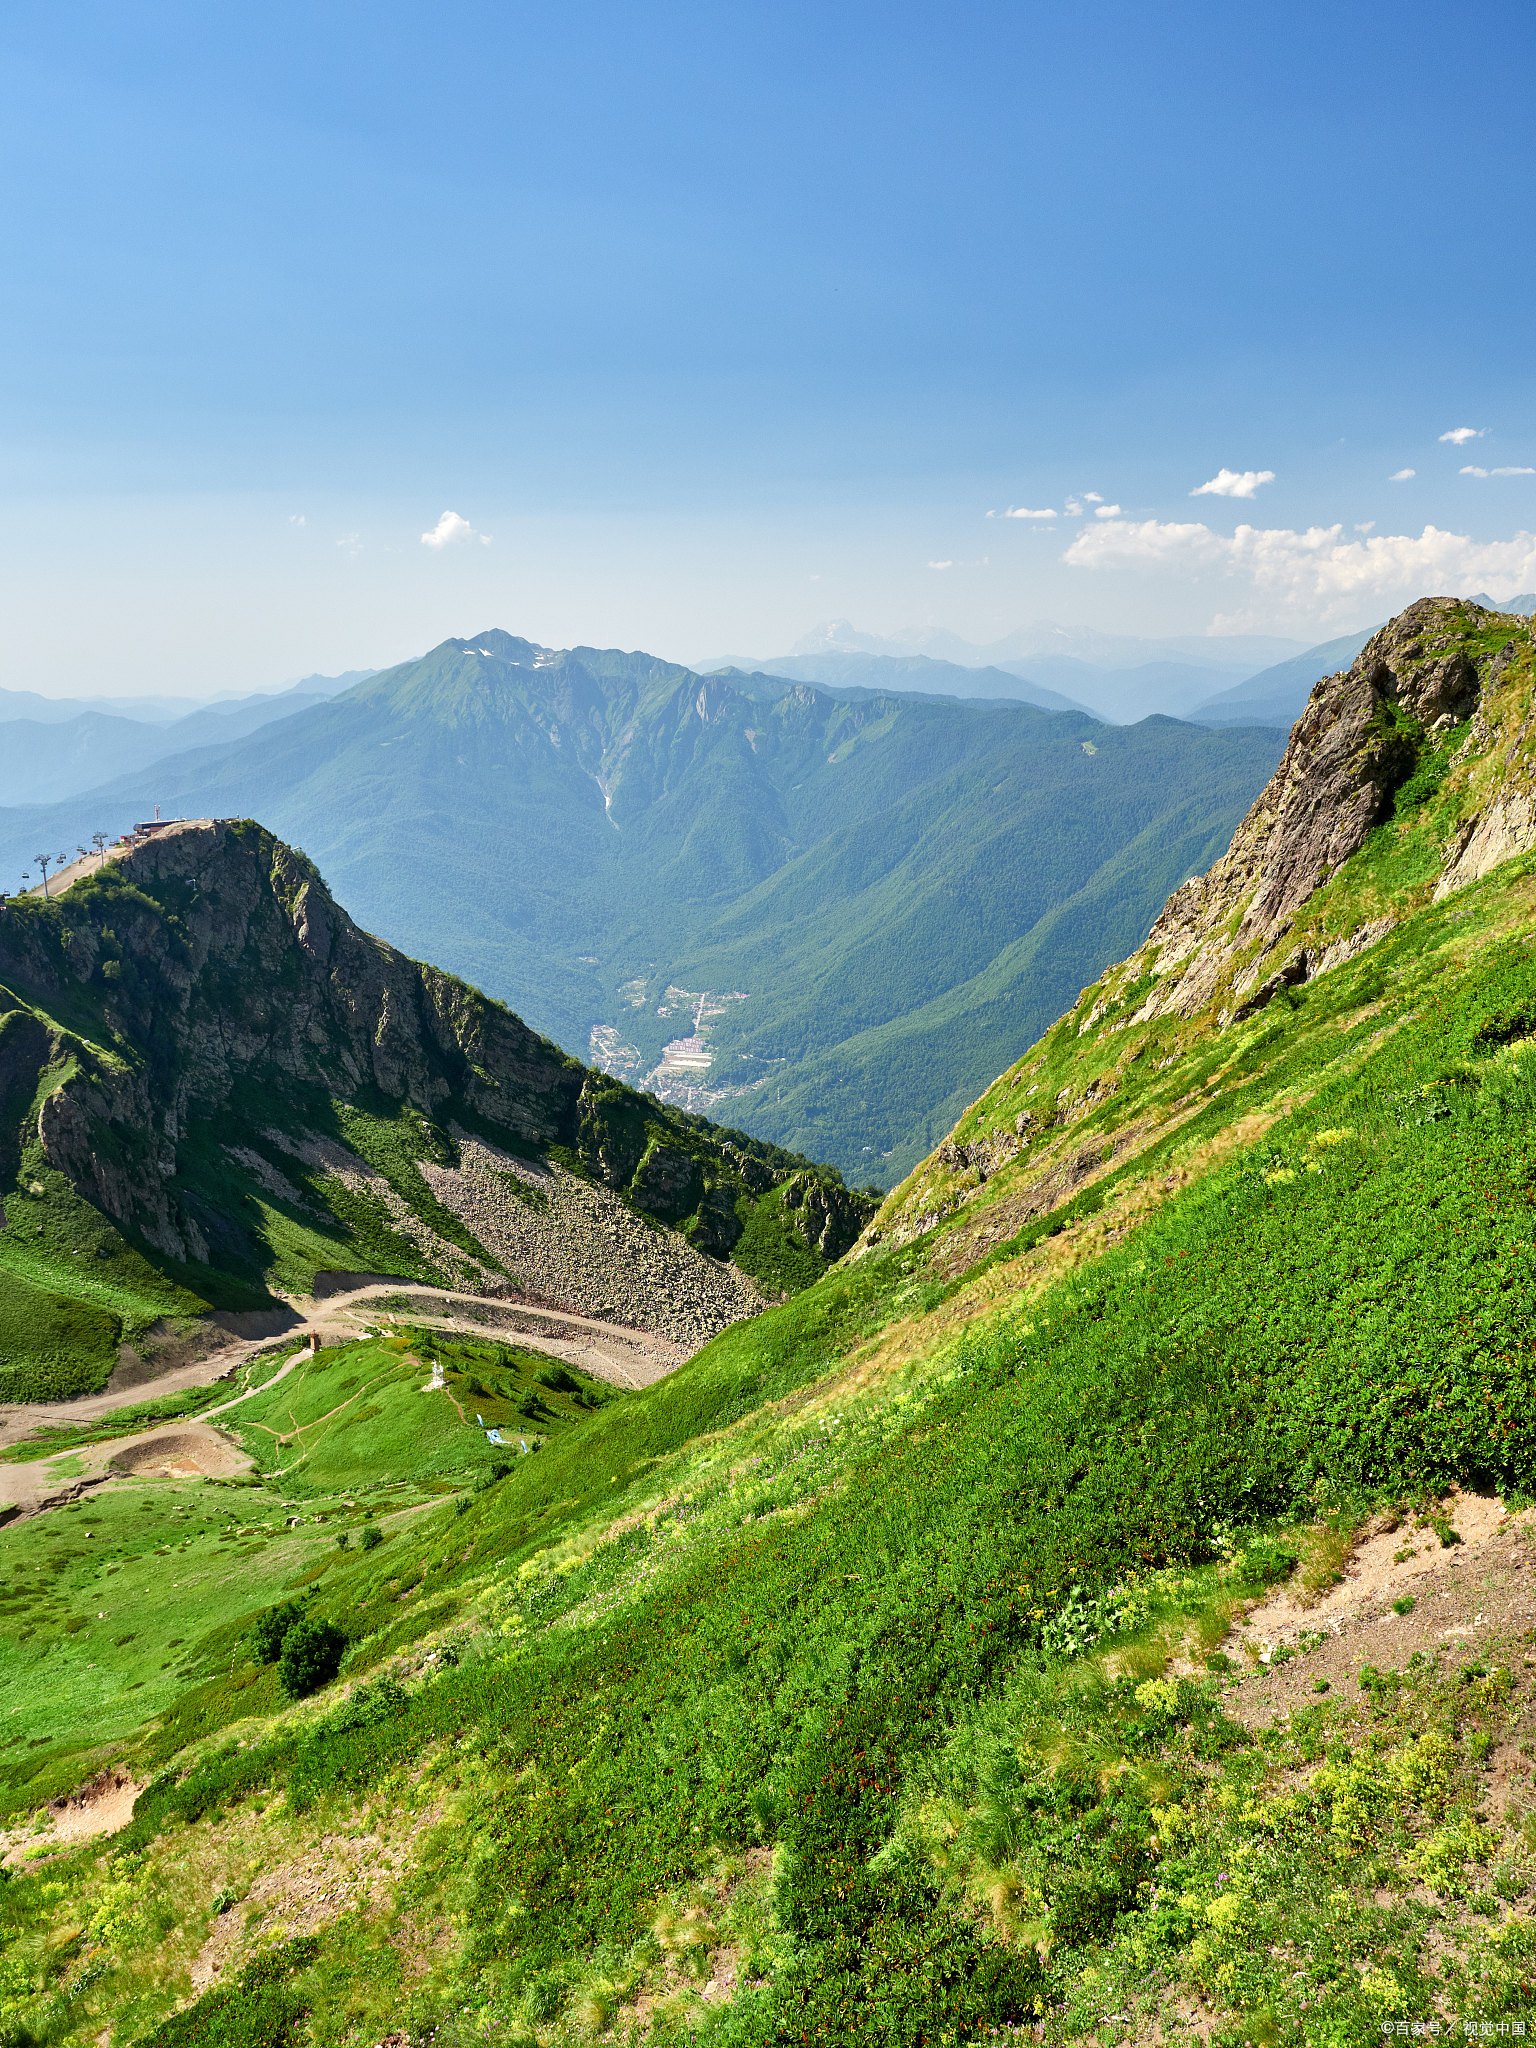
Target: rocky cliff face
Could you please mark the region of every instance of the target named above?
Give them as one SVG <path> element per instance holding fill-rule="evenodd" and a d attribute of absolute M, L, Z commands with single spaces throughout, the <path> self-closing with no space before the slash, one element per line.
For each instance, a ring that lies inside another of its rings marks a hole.
<path fill-rule="evenodd" d="M 1391 924 L 1379 919 L 1305 954 L 1288 943 L 1301 907 L 1359 850 L 1370 830 L 1391 814 L 1396 794 L 1412 776 L 1425 750 L 1471 719 L 1467 754 L 1482 754 L 1493 740 L 1500 685 L 1530 648 L 1531 622 L 1454 600 L 1426 599 L 1409 608 L 1376 634 L 1349 669 L 1319 682 L 1292 735 L 1279 767 L 1236 831 L 1228 851 L 1205 875 L 1186 882 L 1163 909 L 1138 960 L 1158 976 L 1141 1014 L 1191 1016 L 1220 995 L 1229 1014 L 1287 982 L 1293 985 L 1361 948 Z M 1485 815 L 1467 818 L 1444 858 L 1447 887 L 1536 843 L 1536 813 L 1525 773 L 1514 788 L 1507 772 Z M 1528 751 L 1523 727 L 1508 750 L 1507 771 Z"/>
<path fill-rule="evenodd" d="M 0 1119 L 11 1137 L 16 1115 L 34 1103 L 44 1160 L 130 1237 L 180 1264 L 217 1265 L 220 1252 L 205 1171 L 198 1186 L 187 1162 L 293 1116 L 292 1104 L 320 1098 L 392 1115 L 405 1108 L 444 1132 L 470 1131 L 512 1157 L 559 1161 L 657 1222 L 677 1228 L 702 1257 L 729 1258 L 755 1190 L 810 1175 L 838 1227 L 821 1215 L 805 1239 L 833 1258 L 852 1242 L 868 1211 L 829 1172 L 669 1110 L 578 1064 L 504 1008 L 453 977 L 413 961 L 356 927 L 305 858 L 249 822 L 178 826 L 129 851 L 49 904 L 31 898 L 0 909 Z"/>

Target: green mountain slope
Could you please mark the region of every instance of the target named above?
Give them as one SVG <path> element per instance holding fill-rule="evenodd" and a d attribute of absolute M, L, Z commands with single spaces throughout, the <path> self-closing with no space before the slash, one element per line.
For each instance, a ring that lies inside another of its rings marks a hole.
<path fill-rule="evenodd" d="M 445 646 L 232 747 L 155 765 L 68 808 L 0 813 L 0 858 L 19 866 L 62 834 L 123 827 L 159 803 L 167 814 L 255 816 L 316 859 L 369 926 L 511 1002 L 536 1028 L 629 1081 L 886 1185 L 917 1162 L 952 1117 L 1083 982 L 1142 934 L 1173 881 L 1211 856 L 1273 764 L 1275 736 L 1202 731 L 1163 720 L 1107 730 L 1086 716 L 883 692 L 845 695 L 763 676 L 702 677 L 646 656 L 588 649 L 556 654 L 499 632 Z M 901 1052 L 870 1057 L 871 1034 L 889 1033 Z M 962 992 L 980 976 L 991 993 L 975 1008 Z"/>
<path fill-rule="evenodd" d="M 44 1853 L 2 1888 L 5 2022 L 44 2040 L 506 2041 L 928 2042 L 1011 2038 L 1370 2043 L 1389 2026 L 1516 2026 L 1536 1970 L 1530 1538 L 1473 1492 L 1529 1500 L 1536 1465 L 1531 1194 L 1536 1168 L 1535 650 L 1527 623 L 1443 600 L 1414 608 L 1316 692 L 1279 771 L 1207 878 L 1176 893 L 1147 946 L 1105 977 L 995 1084 L 885 1206 L 859 1253 L 786 1305 L 732 1328 L 661 1385 L 577 1421 L 496 1483 L 391 1525 L 374 1550 L 293 1549 L 286 1525 L 247 1534 L 272 1564 L 250 1607 L 297 1599 L 349 1639 L 340 1679 L 294 1707 L 227 1606 L 178 1646 L 180 1691 L 138 1735 L 2 1752 L 13 1809 L 109 1763 L 152 1778 L 115 1841 Z M 107 1586 L 106 1507 L 21 1525 L 14 1628 L 44 1604 L 71 1670 L 84 1668 Z M 190 1569 L 218 1534 L 167 1519 Z M 1380 1569 L 1326 1590 L 1358 1542 Z M 6 1676 L 16 1709 L 36 1714 L 37 1680 Z"/>
<path fill-rule="evenodd" d="M 577 1064 L 465 983 L 411 961 L 357 929 L 308 864 L 253 824 L 222 823 L 176 827 L 132 849 L 49 901 L 30 896 L 0 910 L 0 1399 L 45 1399 L 92 1391 L 160 1320 L 270 1307 L 276 1294 L 307 1294 L 319 1273 L 354 1271 L 433 1281 L 479 1293 L 522 1293 L 694 1344 L 844 1250 L 867 1212 L 828 1170 L 663 1106 Z"/>

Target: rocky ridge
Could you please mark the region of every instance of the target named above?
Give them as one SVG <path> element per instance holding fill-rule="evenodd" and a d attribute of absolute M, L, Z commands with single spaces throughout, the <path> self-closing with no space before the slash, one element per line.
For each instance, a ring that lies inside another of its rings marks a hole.
<path fill-rule="evenodd" d="M 1443 897 L 1536 846 L 1536 620 L 1462 600 L 1432 597 L 1413 604 L 1374 635 L 1350 667 L 1317 683 L 1278 767 L 1212 868 L 1174 891 L 1141 948 L 1086 991 L 1048 1039 L 1098 1040 L 1106 1055 L 1096 1078 L 1049 1087 L 1050 1058 L 1037 1047 L 978 1101 L 918 1171 L 889 1196 L 865 1234 L 864 1244 L 911 1240 L 1006 1179 L 1009 1227 L 1047 1213 L 1154 1134 L 1121 1130 L 1107 1144 L 1081 1142 L 1075 1131 L 1118 1090 L 1126 1063 L 1148 1057 L 1170 1065 L 1195 1037 L 1225 1031 L 1378 942 L 1419 902 Z M 1370 873 L 1359 868 L 1372 834 L 1391 826 Z M 1391 867 L 1392 851 L 1412 844 L 1420 855 L 1412 873 Z"/>
<path fill-rule="evenodd" d="M 870 1208 L 827 1169 L 676 1112 L 584 1067 L 463 981 L 409 959 L 354 924 L 304 857 L 248 821 L 205 821 L 173 827 L 134 847 L 49 902 L 32 897 L 0 906 L 0 1200 L 34 1137 L 39 1160 L 146 1253 L 184 1269 L 221 1269 L 246 1248 L 221 1186 L 221 1161 L 302 1222 L 306 1187 L 361 1199 L 450 1282 L 494 1292 L 547 1290 L 558 1305 L 614 1314 L 692 1345 L 763 1302 L 759 1288 L 728 1264 L 751 1206 L 774 1195 L 786 1230 L 827 1260 L 847 1250 Z M 569 1211 L 582 1188 L 592 1224 L 554 1253 L 551 1224 L 538 1239 L 497 1230 L 506 1259 L 446 1219 L 480 1205 L 481 1157 L 495 1153 L 545 1176 Z M 343 1131 L 306 1121 L 335 1103 L 407 1124 L 417 1157 L 393 1164 L 357 1158 Z M 438 1222 L 430 1209 L 431 1172 L 447 1176 Z"/>
<path fill-rule="evenodd" d="M 1275 774 L 1237 829 L 1229 849 L 1204 876 L 1191 879 L 1171 897 L 1132 964 L 1158 977 L 1137 1018 L 1195 1015 L 1220 995 L 1227 1015 L 1247 1014 L 1281 986 L 1294 985 L 1358 952 L 1389 928 L 1391 919 L 1376 919 L 1319 947 L 1289 946 L 1299 911 L 1392 811 L 1394 797 L 1412 774 L 1422 750 L 1472 720 L 1464 745 L 1469 755 L 1483 754 L 1496 737 L 1491 705 L 1510 666 L 1531 644 L 1531 621 L 1509 615 L 1509 637 L 1497 651 L 1478 660 L 1475 644 L 1501 616 L 1455 600 L 1425 599 L 1408 608 L 1373 637 L 1349 668 L 1317 683 Z M 1536 844 L 1536 814 L 1528 791 L 1506 787 L 1501 786 L 1487 814 L 1468 818 L 1445 853 L 1441 887 L 1472 879 L 1502 859 Z"/>

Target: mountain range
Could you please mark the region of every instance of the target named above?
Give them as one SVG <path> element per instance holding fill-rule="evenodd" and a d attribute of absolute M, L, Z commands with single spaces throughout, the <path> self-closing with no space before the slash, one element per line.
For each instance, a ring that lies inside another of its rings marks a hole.
<path fill-rule="evenodd" d="M 170 699 L 88 700 L 51 699 L 28 692 L 0 691 L 0 805 L 49 803 L 84 792 L 109 778 L 197 748 L 226 744 L 341 693 L 371 672 L 354 671 L 331 677 L 314 675 L 283 690 L 197 705 L 190 710 Z"/>
<path fill-rule="evenodd" d="M 734 665 L 826 684 L 925 690 L 961 696 L 1009 697 L 1054 708 L 1077 707 L 1112 723 L 1130 723 L 1156 713 L 1216 724 L 1249 722 L 1289 729 L 1315 682 L 1348 661 L 1369 636 L 1364 633 L 1310 647 L 1259 636 L 1198 636 L 1153 640 L 1044 626 L 1022 630 L 984 649 L 937 630 L 884 637 L 860 632 L 841 620 L 812 633 L 792 653 Z"/>
<path fill-rule="evenodd" d="M 1007 669 L 988 665 L 969 667 L 920 654 L 896 655 L 833 649 L 817 653 L 789 655 L 755 663 L 723 664 L 708 673 L 761 673 L 843 689 L 901 691 L 964 698 L 998 699 L 1028 703 L 1042 709 L 1086 711 L 1088 706 Z"/>
<path fill-rule="evenodd" d="M 842 691 L 758 675 L 701 676 L 645 655 L 590 649 L 556 651 L 498 631 L 453 641 L 236 741 L 166 758 L 62 804 L 0 811 L 0 870 L 20 871 L 39 848 L 121 831 L 148 815 L 253 816 L 315 858 L 370 927 L 510 1002 L 538 1030 L 633 1082 L 882 1185 L 914 1165 L 1017 1044 L 1139 936 L 1172 885 L 1210 859 L 1273 764 L 1280 735 L 1256 729 L 1213 732 L 1159 718 L 1113 728 L 1082 714 L 897 691 Z"/>
<path fill-rule="evenodd" d="M 1030 2039 L 1361 2048 L 1392 2033 L 1517 2038 L 1535 1964 L 1536 1286 L 1531 1247 L 1536 1161 L 1536 649 L 1531 620 L 1444 598 L 1414 604 L 1314 690 L 1275 770 L 1209 868 L 1180 882 L 1147 932 L 1006 1065 L 831 1267 L 637 1391 L 598 1390 L 491 1326 L 465 1338 L 403 1286 L 343 1341 L 274 1347 L 224 1386 L 167 1388 L 154 1403 L 25 1416 L 0 1474 L 53 1501 L 9 1523 L 0 1629 L 0 2022 L 16 2044 L 295 2048 L 306 2042 L 860 2044 L 873 2048 Z M 304 861 L 252 826 L 205 825 L 152 839 L 64 893 L 0 911 L 8 1011 L 0 1028 L 0 1271 L 39 1261 L 77 1300 L 136 1283 L 108 1205 L 127 1202 L 156 1258 L 254 1243 L 257 1271 L 319 1249 L 303 1233 L 431 1226 L 414 1256 L 469 1227 L 476 1122 L 496 1121 L 498 1172 L 618 1196 L 619 1143 L 636 1122 L 661 1187 L 729 1181 L 736 1221 L 837 1184 L 796 1161 L 752 1200 L 740 1145 L 572 1068 L 510 1016 L 351 927 Z M 191 1178 L 143 1171 L 145 1145 L 191 1161 Z M 664 1244 L 723 1214 L 700 1199 Z M 457 693 L 450 664 L 418 685 Z"/>

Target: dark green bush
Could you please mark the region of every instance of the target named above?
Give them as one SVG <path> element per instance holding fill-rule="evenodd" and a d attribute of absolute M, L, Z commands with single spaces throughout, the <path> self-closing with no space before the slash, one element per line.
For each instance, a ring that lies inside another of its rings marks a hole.
<path fill-rule="evenodd" d="M 258 1958 L 230 1983 L 213 1990 L 139 2040 L 136 2048 L 287 2048 L 298 2039 L 309 2007 L 290 1980 L 313 1961 L 319 1949 L 316 1939 L 307 1936 L 288 1943 Z"/>
<path fill-rule="evenodd" d="M 1298 1552 L 1262 1536 L 1250 1542 L 1241 1553 L 1233 1575 L 1235 1586 L 1244 1591 L 1260 1591 L 1289 1577 L 1298 1563 Z"/>
<path fill-rule="evenodd" d="M 375 1523 L 366 1523 L 361 1530 L 359 1539 L 361 1549 L 366 1552 L 377 1548 L 383 1541 L 383 1533 Z"/>
<path fill-rule="evenodd" d="M 318 1690 L 335 1677 L 346 1646 L 346 1638 L 336 1627 L 315 1617 L 307 1617 L 295 1623 L 284 1638 L 278 1665 L 280 1685 L 290 1699 L 302 1698 Z"/>
<path fill-rule="evenodd" d="M 1489 1013 L 1480 1022 L 1472 1034 L 1471 1047 L 1475 1055 L 1486 1056 L 1506 1045 L 1536 1034 L 1536 1002 L 1525 1002 Z"/>
<path fill-rule="evenodd" d="M 269 1664 L 278 1661 L 288 1633 L 303 1616 L 303 1606 L 296 1602 L 285 1602 L 260 1614 L 251 1626 L 246 1639 L 251 1655 L 259 1662 Z"/>

